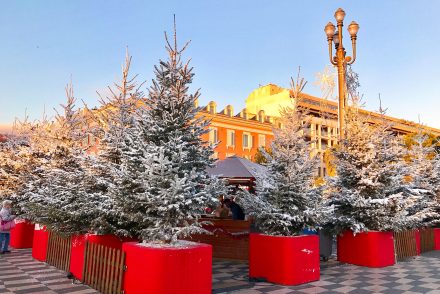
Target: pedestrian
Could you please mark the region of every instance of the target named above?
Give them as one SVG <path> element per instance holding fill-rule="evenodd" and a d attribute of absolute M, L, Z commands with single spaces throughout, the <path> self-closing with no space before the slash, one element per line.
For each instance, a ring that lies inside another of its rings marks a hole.
<path fill-rule="evenodd" d="M 245 216 L 244 212 L 240 206 L 235 202 L 230 200 L 231 199 L 225 199 L 223 204 L 231 210 L 233 220 L 245 220 Z"/>
<path fill-rule="evenodd" d="M 12 201 L 8 200 L 4 200 L 2 204 L 2 208 L 0 211 L 0 254 L 9 253 L 10 230 L 15 226 L 15 222 L 14 221 L 15 217 L 11 213 Z"/>
<path fill-rule="evenodd" d="M 230 212 L 229 208 L 227 208 L 224 202 L 224 196 L 220 196 L 219 199 L 220 202 L 218 207 L 214 210 L 213 214 L 218 218 L 228 218 Z"/>

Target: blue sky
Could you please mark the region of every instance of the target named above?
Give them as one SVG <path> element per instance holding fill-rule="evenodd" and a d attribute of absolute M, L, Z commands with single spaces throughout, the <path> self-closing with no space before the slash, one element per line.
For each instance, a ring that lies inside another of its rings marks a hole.
<path fill-rule="evenodd" d="M 151 80 L 153 69 L 159 58 L 165 58 L 163 31 L 172 29 L 173 14 L 176 14 L 179 38 L 182 42 L 191 38 L 192 42 L 186 53 L 195 68 L 194 88 L 201 88 L 202 95 L 201 104 L 215 99 L 220 107 L 231 103 L 237 110 L 244 107 L 244 101 L 250 92 L 261 84 L 273 83 L 288 87 L 289 77 L 296 74 L 297 68 L 301 65 L 303 75 L 308 82 L 305 92 L 319 96 L 320 91 L 314 84 L 316 74 L 328 64 L 327 45 L 323 29 L 327 21 L 334 21 L 333 13 L 340 6 L 347 12 L 346 24 L 355 19 L 360 25 L 358 40 L 358 58 L 353 67 L 359 74 L 367 109 L 377 110 L 379 92 L 390 115 L 416 121 L 419 114 L 423 123 L 440 128 L 440 56 L 439 52 L 440 38 L 440 1 L 378 1 L 314 1 L 270 0 L 130 1 L 95 0 L 91 1 L 46 1 L 3 1 L 0 5 L 0 125 L 11 123 L 15 117 L 23 117 L 26 109 L 31 118 L 38 118 L 45 110 L 51 116 L 53 108 L 64 101 L 64 88 L 72 76 L 76 97 L 96 106 L 98 99 L 96 91 L 102 91 L 118 77 L 126 45 L 133 56 L 132 72 L 139 74 L 140 80 Z M 349 52 L 352 52 L 347 37 L 344 44 Z"/>

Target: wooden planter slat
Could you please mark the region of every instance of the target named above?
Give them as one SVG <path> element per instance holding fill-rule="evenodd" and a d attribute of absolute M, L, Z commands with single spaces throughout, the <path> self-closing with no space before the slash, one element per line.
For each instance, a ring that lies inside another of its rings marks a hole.
<path fill-rule="evenodd" d="M 93 288 L 104 294 L 122 294 L 122 285 L 125 261 L 124 258 L 125 256 L 122 250 L 115 249 L 89 242 L 86 242 L 85 249 L 83 271 L 83 282 Z"/>
<path fill-rule="evenodd" d="M 70 237 L 63 237 L 53 232 L 49 232 L 49 237 L 47 253 L 47 263 L 60 269 L 65 271 L 69 271 L 70 266 L 71 246 L 71 241 Z"/>
<path fill-rule="evenodd" d="M 428 229 L 424 229 L 420 230 L 421 247 L 421 251 L 422 253 L 434 250 L 434 243 L 435 245 L 434 236 L 434 230 L 431 228 L 426 228 Z"/>
<path fill-rule="evenodd" d="M 415 233 L 414 231 L 403 231 L 401 232 L 395 232 L 394 234 L 395 244 L 396 260 L 402 260 L 413 256 L 417 256 L 417 249 Z"/>

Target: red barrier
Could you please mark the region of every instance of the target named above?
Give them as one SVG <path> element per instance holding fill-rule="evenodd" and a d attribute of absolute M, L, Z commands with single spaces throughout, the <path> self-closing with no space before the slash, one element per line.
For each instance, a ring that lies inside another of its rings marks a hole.
<path fill-rule="evenodd" d="M 34 247 L 33 246 L 33 238 L 35 225 L 29 222 L 30 221 L 21 220 L 17 220 L 16 223 L 15 227 L 11 230 L 10 235 L 10 246 L 17 249 L 30 248 Z"/>
<path fill-rule="evenodd" d="M 82 276 L 84 260 L 86 236 L 84 235 L 73 235 L 71 240 L 72 244 L 71 250 L 70 271 L 76 279 L 82 281 Z"/>
<path fill-rule="evenodd" d="M 420 231 L 416 229 L 417 230 L 414 230 L 415 237 L 416 241 L 416 245 L 417 255 L 421 255 L 421 244 Z"/>
<path fill-rule="evenodd" d="M 137 241 L 132 238 L 122 237 L 117 237 L 119 236 L 109 234 L 105 235 L 88 234 L 87 236 L 87 240 L 92 243 L 93 243 L 116 249 L 122 249 L 122 244 L 125 242 L 130 242 Z"/>
<path fill-rule="evenodd" d="M 352 231 L 346 231 L 337 237 L 337 252 L 338 261 L 351 264 L 369 267 L 384 267 L 394 265 L 395 261 L 394 240 L 392 232 L 382 232 L 374 231 L 358 233 L 355 236 Z"/>
<path fill-rule="evenodd" d="M 33 238 L 32 253 L 32 257 L 40 261 L 45 262 L 46 260 L 48 241 L 49 237 L 49 233 L 50 232 L 46 231 L 45 227 L 42 227 L 36 223 Z"/>
<path fill-rule="evenodd" d="M 85 235 L 76 235 L 72 236 L 72 247 L 71 252 L 70 271 L 74 276 L 78 280 L 82 281 L 82 273 L 84 261 L 85 249 L 85 242 L 88 241 L 88 242 L 112 248 L 121 250 L 123 242 L 130 242 L 135 241 L 131 238 L 120 238 L 114 235 L 106 234 L 108 235 L 102 235 L 89 234 Z"/>
<path fill-rule="evenodd" d="M 320 278 L 320 268 L 319 237 L 315 235 L 291 236 L 287 237 L 279 236 L 273 236 L 250 233 L 249 274 L 249 278 L 263 278 L 270 282 L 285 285 L 297 285 L 319 280 Z"/>
<path fill-rule="evenodd" d="M 434 242 L 435 242 L 434 246 L 434 250 L 440 250 L 440 228 L 436 228 L 432 229 L 434 230 Z"/>
<path fill-rule="evenodd" d="M 186 247 L 169 247 L 161 248 L 149 247 L 136 243 L 123 243 L 123 249 L 126 255 L 126 269 L 123 286 L 125 294 L 173 294 L 177 293 L 182 294 L 210 294 L 212 285 L 212 245 L 189 242 Z"/>

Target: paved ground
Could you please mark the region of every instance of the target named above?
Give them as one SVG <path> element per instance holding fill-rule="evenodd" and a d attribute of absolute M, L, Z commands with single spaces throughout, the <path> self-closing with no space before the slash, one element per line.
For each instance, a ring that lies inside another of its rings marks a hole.
<path fill-rule="evenodd" d="M 401 262 L 394 266 L 380 269 L 373 269 L 338 263 L 334 260 L 321 264 L 321 280 L 313 283 L 292 287 L 286 287 L 275 285 L 268 283 L 253 283 L 248 281 L 247 274 L 247 263 L 240 263 L 228 261 L 215 261 L 213 271 L 213 293 L 244 293 L 248 294 L 267 293 L 276 294 L 299 293 L 351 293 L 355 294 L 372 293 L 379 293 L 392 294 L 403 293 L 407 294 L 412 293 L 433 293 L 440 294 L 440 251 L 432 251 L 421 256 Z"/>
<path fill-rule="evenodd" d="M 98 293 L 89 287 L 79 284 L 72 284 L 72 281 L 66 278 L 66 273 L 44 263 L 37 261 L 32 258 L 30 249 L 24 249 L 22 250 L 15 250 L 10 254 L 0 255 L 0 293 L 15 293 L 19 294 L 32 293 L 73 293 L 77 294 Z"/>
<path fill-rule="evenodd" d="M 247 263 L 228 261 L 215 261 L 213 267 L 213 293 L 239 293 L 248 294 L 267 293 L 276 294 L 299 293 L 351 293 L 355 294 L 372 293 L 407 293 L 435 293 L 440 294 L 440 251 L 433 251 L 416 258 L 401 262 L 394 266 L 380 269 L 372 269 L 343 264 L 332 260 L 321 265 L 321 280 L 310 284 L 292 287 L 285 287 L 262 282 L 249 282 L 247 275 L 248 271 Z M 92 288 L 79 284 L 72 284 L 71 280 L 67 279 L 65 273 L 45 264 L 32 259 L 30 250 L 17 250 L 8 255 L 0 255 L 0 293 L 15 293 L 19 294 L 32 293 L 72 293 L 79 294 L 96 293 Z"/>

